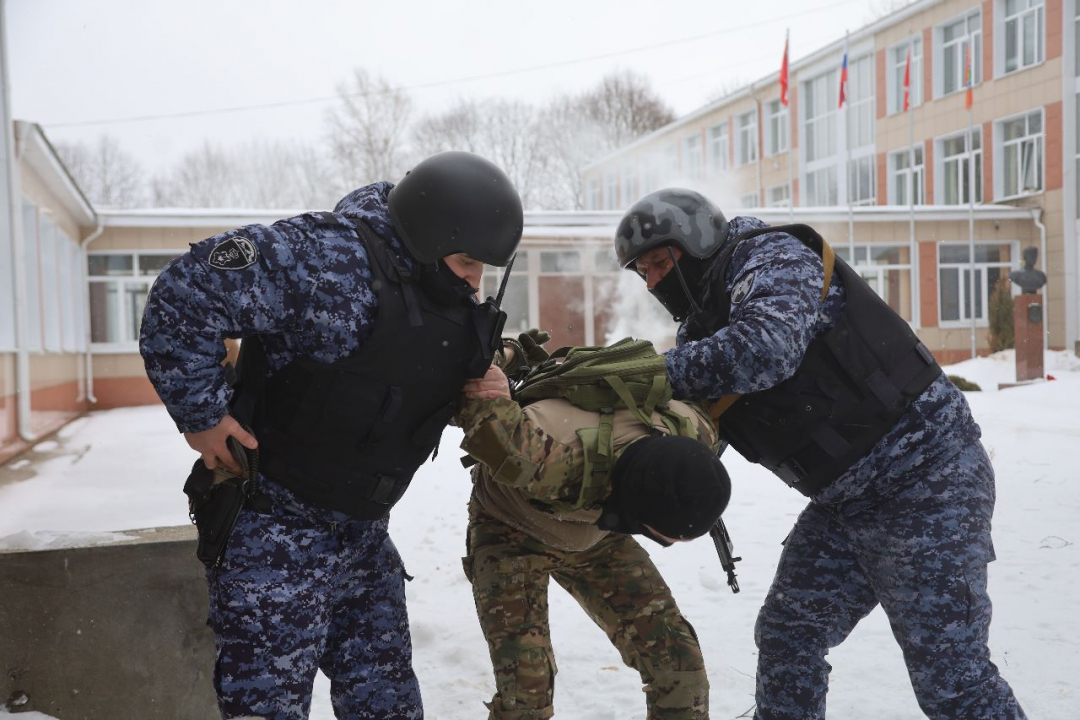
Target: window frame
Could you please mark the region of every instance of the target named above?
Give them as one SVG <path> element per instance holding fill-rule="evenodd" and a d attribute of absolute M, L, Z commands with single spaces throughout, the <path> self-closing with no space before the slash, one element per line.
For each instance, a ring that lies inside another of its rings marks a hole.
<path fill-rule="evenodd" d="M 765 103 L 764 144 L 764 157 L 772 157 L 790 151 L 790 115 L 789 108 L 781 104 L 780 99 L 776 98 Z"/>
<path fill-rule="evenodd" d="M 924 90 L 923 85 L 923 37 L 919 33 L 887 48 L 886 54 L 887 116 L 903 112 L 903 78 L 906 65 L 906 54 L 909 47 L 918 49 L 912 51 L 910 101 L 911 109 L 923 105 Z M 900 56 L 898 60 L 893 56 L 897 54 Z"/>
<path fill-rule="evenodd" d="M 970 42 L 973 46 L 972 59 L 972 86 L 977 87 L 981 84 L 983 75 L 982 60 L 982 47 L 983 47 L 981 6 L 974 9 L 963 12 L 934 27 L 934 44 L 933 69 L 934 75 L 934 100 L 964 91 L 964 46 Z M 946 53 L 952 52 L 955 46 L 957 55 L 956 60 L 957 74 L 955 88 L 946 90 L 945 59 Z M 946 41 L 944 37 L 946 29 L 960 23 L 964 23 L 967 32 L 962 36 Z M 976 30 L 970 30 L 973 24 Z"/>
<path fill-rule="evenodd" d="M 772 186 L 766 189 L 765 207 L 781 207 L 785 208 L 791 206 L 791 183 L 786 182 L 784 183 Z M 776 195 L 782 195 L 777 199 Z"/>
<path fill-rule="evenodd" d="M 938 326 L 943 329 L 967 328 L 971 326 L 971 316 L 965 316 L 964 305 L 970 297 L 966 272 L 970 269 L 972 262 L 943 262 L 941 258 L 942 249 L 948 246 L 969 248 L 969 241 L 938 241 L 936 250 L 937 312 Z M 975 327 L 980 328 L 989 327 L 989 296 L 993 290 L 988 281 L 988 269 L 999 268 L 1005 271 L 1019 269 L 1020 245 L 1019 240 L 1003 240 L 981 241 L 977 240 L 974 244 L 977 252 L 979 247 L 989 247 L 1000 246 L 1009 248 L 1010 261 L 976 261 L 973 266 L 981 279 L 981 289 L 976 300 L 976 306 L 982 310 L 982 317 L 975 317 Z M 943 299 L 944 286 L 941 273 L 946 270 L 957 270 L 958 305 L 960 318 L 955 320 L 943 320 L 943 310 L 945 306 Z"/>
<path fill-rule="evenodd" d="M 834 250 L 859 276 L 868 281 L 872 274 L 874 282 L 870 284 L 877 295 L 888 304 L 888 298 L 884 293 L 887 283 L 887 274 L 891 272 L 909 273 L 907 277 L 898 277 L 897 286 L 901 288 L 907 287 L 909 309 L 913 313 L 915 309 L 910 289 L 911 275 L 915 270 L 911 259 L 911 247 L 906 244 L 893 242 L 881 244 L 871 243 L 854 243 L 855 261 L 851 262 L 847 257 L 849 248 L 846 244 L 837 245 Z M 877 264 L 870 262 L 871 251 L 886 251 L 894 249 L 909 256 L 908 262 Z M 913 325 L 913 318 L 905 317 L 905 321 Z M 903 313 L 893 308 L 902 318 Z"/>
<path fill-rule="evenodd" d="M 994 30 L 995 66 L 995 77 L 1001 77 L 1026 70 L 1040 65 L 1045 61 L 1047 28 L 1046 23 L 1046 0 L 1016 0 L 1028 6 L 1010 15 L 1006 15 L 1008 0 L 996 0 L 994 8 L 995 26 Z M 1035 28 L 1034 37 L 1035 48 L 1032 61 L 1025 64 L 1023 60 L 1026 43 L 1024 32 L 1024 23 L 1028 17 L 1034 17 Z M 1016 35 L 1017 62 L 1015 67 L 1009 68 L 1008 46 L 1010 33 Z M 1015 34 L 1010 31 L 1010 23 L 1014 23 Z"/>
<path fill-rule="evenodd" d="M 994 157 L 1001 160 L 994 163 L 994 197 L 999 200 L 1005 200 L 1031 196 L 1045 192 L 1046 154 L 1045 110 L 1041 107 L 996 120 L 993 125 L 994 141 Z M 1038 165 L 1037 186 L 1034 190 L 1020 190 L 1024 172 L 1022 167 L 1023 145 L 1029 142 L 1033 144 Z M 1006 156 L 1012 146 L 1020 146 L 1021 161 L 1018 165 L 1018 192 L 1010 194 L 1006 191 L 1008 179 L 1006 175 Z M 1004 140 L 1005 124 L 1023 119 L 1027 128 L 1031 119 L 1037 116 L 1039 120 L 1039 130 L 1034 134 L 1027 134 L 1019 138 Z"/>
<path fill-rule="evenodd" d="M 935 178 L 935 205 L 967 206 L 969 201 L 961 197 L 957 203 L 947 203 L 947 165 L 952 162 L 961 162 L 958 158 L 965 158 L 964 163 L 975 154 L 975 179 L 976 183 L 974 204 L 982 204 L 985 196 L 983 185 L 983 148 L 982 127 L 974 127 L 971 135 L 979 140 L 979 148 L 973 152 L 967 141 L 968 129 L 935 138 L 934 146 Z M 965 138 L 965 150 L 963 154 L 957 154 L 946 157 L 944 151 L 945 143 L 956 138 Z M 965 170 L 964 177 L 968 177 L 969 170 Z"/>
<path fill-rule="evenodd" d="M 913 150 L 919 155 L 918 162 L 913 164 L 915 178 L 914 179 L 917 190 L 915 194 L 915 205 L 924 205 L 926 201 L 925 192 L 926 184 L 925 148 L 921 143 L 888 153 L 887 166 L 888 180 L 887 197 L 889 205 L 908 206 L 907 196 L 907 177 L 912 174 L 912 167 L 899 168 L 897 160 L 903 157 L 906 163 Z M 902 189 L 905 197 L 902 201 L 899 196 Z"/>
<path fill-rule="evenodd" d="M 622 166 L 620 173 L 619 186 L 619 191 L 620 195 L 619 202 L 621 208 L 627 208 L 631 206 L 636 199 L 635 187 L 636 171 L 634 164 L 627 164 Z"/>
<path fill-rule="evenodd" d="M 701 179 L 704 175 L 704 139 L 701 131 L 696 131 L 684 137 L 682 143 L 684 175 L 691 180 Z"/>
<path fill-rule="evenodd" d="M 757 108 L 736 115 L 736 132 L 735 167 L 741 167 L 753 164 L 758 161 L 758 117 Z M 749 121 L 744 123 L 744 119 Z"/>
<path fill-rule="evenodd" d="M 135 337 L 129 337 L 129 328 L 127 321 L 133 318 L 129 304 L 131 294 L 128 287 L 145 284 L 147 297 L 159 273 L 145 274 L 140 273 L 140 258 L 146 256 L 174 258 L 184 254 L 185 250 L 131 250 L 111 249 L 107 250 L 88 251 L 85 255 L 85 278 L 88 288 L 98 285 L 116 284 L 118 296 L 116 309 L 120 317 L 106 319 L 111 322 L 115 321 L 120 333 L 120 339 L 113 341 L 91 341 L 91 352 L 104 354 L 113 353 L 129 353 L 138 351 L 138 332 L 134 333 Z M 106 275 L 92 275 L 89 268 L 90 258 L 102 256 L 128 256 L 132 258 L 132 265 L 130 274 Z M 93 316 L 93 291 L 90 292 L 91 316 Z"/>
<path fill-rule="evenodd" d="M 728 121 L 724 120 L 709 127 L 706 131 L 706 167 L 709 175 L 714 176 L 728 170 L 730 165 L 730 138 Z"/>

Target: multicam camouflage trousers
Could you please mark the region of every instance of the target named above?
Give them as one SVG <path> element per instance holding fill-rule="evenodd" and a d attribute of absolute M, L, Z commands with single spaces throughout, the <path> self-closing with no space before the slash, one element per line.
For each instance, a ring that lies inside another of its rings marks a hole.
<path fill-rule="evenodd" d="M 314 677 L 319 669 L 331 680 L 331 700 L 336 717 L 354 720 L 420 720 L 423 716 L 419 686 L 411 665 L 412 653 L 404 593 L 405 574 L 401 559 L 387 532 L 387 520 L 363 521 L 304 503 L 286 489 L 262 478 L 261 488 L 273 504 L 266 514 L 243 508 L 229 541 L 222 566 L 207 573 L 210 598 L 208 623 L 216 635 L 217 657 L 213 680 L 223 718 L 254 716 L 271 720 L 301 720 L 308 717 Z"/>
<path fill-rule="evenodd" d="M 1026 716 L 993 662 L 987 645 L 992 608 L 987 591 L 987 563 L 994 558 L 990 527 L 995 498 L 993 467 L 981 445 L 976 440 L 957 455 L 934 463 L 895 496 L 872 506 L 826 506 L 813 502 L 804 510 L 787 539 L 771 589 L 757 619 L 756 638 L 759 650 L 756 720 L 811 720 L 825 717 L 825 701 L 830 667 L 825 654 L 848 636 L 858 622 L 881 603 L 900 646 L 919 705 L 928 717 L 943 720 L 1017 720 Z"/>
<path fill-rule="evenodd" d="M 612 533 L 587 551 L 571 552 L 554 549 L 484 513 L 474 498 L 471 504 L 465 572 L 472 584 L 478 615 L 492 658 L 497 692 L 489 706 L 491 720 L 517 720 L 550 718 L 553 714 L 555 664 L 549 630 L 547 592 L 549 575 L 568 591 L 616 646 L 626 664 L 639 672 L 645 688 L 649 720 L 703 720 L 708 718 L 708 682 L 695 632 L 679 611 L 669 589 L 645 551 L 631 536 Z"/>

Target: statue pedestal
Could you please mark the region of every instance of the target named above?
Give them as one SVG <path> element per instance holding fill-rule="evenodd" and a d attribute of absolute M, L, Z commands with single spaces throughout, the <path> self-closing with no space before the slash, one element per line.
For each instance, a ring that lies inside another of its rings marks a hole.
<path fill-rule="evenodd" d="M 1016 381 L 1020 383 L 1045 377 L 1043 350 L 1043 332 L 1044 334 L 1042 296 L 1035 293 L 1025 293 L 1014 297 L 1014 324 L 1016 367 Z"/>

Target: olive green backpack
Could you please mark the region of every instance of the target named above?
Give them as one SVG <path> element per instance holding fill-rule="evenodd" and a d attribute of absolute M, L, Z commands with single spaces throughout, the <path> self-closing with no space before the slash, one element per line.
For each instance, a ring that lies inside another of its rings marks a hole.
<path fill-rule="evenodd" d="M 513 389 L 513 399 L 523 406 L 542 399 L 561 398 L 582 409 L 599 413 L 599 425 L 576 430 L 584 449 L 585 464 L 581 495 L 552 510 L 559 511 L 595 507 L 608 493 L 608 476 L 614 463 L 613 432 L 613 416 L 617 409 L 629 409 L 646 427 L 653 428 L 652 414 L 659 413 L 664 426 L 671 435 L 697 438 L 697 433 L 690 419 L 672 410 L 668 404 L 672 397 L 671 385 L 667 378 L 665 358 L 656 352 L 650 341 L 626 338 L 610 346 L 561 348 L 555 351 L 549 359 L 529 370 Z"/>

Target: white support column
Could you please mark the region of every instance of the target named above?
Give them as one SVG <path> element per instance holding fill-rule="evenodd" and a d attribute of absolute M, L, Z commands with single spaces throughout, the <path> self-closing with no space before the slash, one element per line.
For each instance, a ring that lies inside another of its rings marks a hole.
<path fill-rule="evenodd" d="M 1080 48 L 1076 47 L 1075 36 L 1077 6 L 1078 0 L 1062 0 L 1062 21 L 1058 27 L 1062 28 L 1063 51 L 1062 62 L 1063 136 L 1062 140 L 1063 196 L 1064 289 L 1065 349 L 1072 351 L 1080 340 L 1080 223 L 1078 219 L 1078 195 L 1077 156 L 1080 150 L 1077 146 L 1077 122 L 1080 115 L 1077 99 L 1080 95 L 1080 81 L 1076 74 L 1076 58 Z M 1053 28 L 1057 24 L 1048 19 L 1048 28 Z"/>

